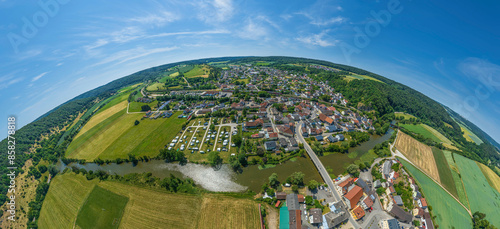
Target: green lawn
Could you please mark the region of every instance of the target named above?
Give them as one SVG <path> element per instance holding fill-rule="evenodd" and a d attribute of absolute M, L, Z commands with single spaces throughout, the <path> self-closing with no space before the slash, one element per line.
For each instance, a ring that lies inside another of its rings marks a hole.
<path fill-rule="evenodd" d="M 463 183 L 461 178 L 460 177 L 458 168 L 455 163 L 454 159 L 452 157 L 452 153 L 449 151 L 443 151 L 443 155 L 444 154 L 451 171 L 453 179 L 454 180 L 456 189 L 457 189 L 458 197 L 461 203 L 468 207 L 470 210 L 470 206 L 468 202 L 467 197 Z"/>
<path fill-rule="evenodd" d="M 126 205 L 128 201 L 128 198 L 117 194 L 105 189 L 98 186 L 95 186 L 82 207 L 77 217 L 76 224 L 83 229 L 92 228 L 118 228 Z"/>
<path fill-rule="evenodd" d="M 445 156 L 441 150 L 436 148 L 432 149 L 438 171 L 441 183 L 446 189 L 456 197 L 459 198 L 458 192 L 450 168 L 448 164 Z"/>
<path fill-rule="evenodd" d="M 440 133 L 434 129 L 424 124 L 415 125 L 407 124 L 403 124 L 399 126 L 401 126 L 408 130 L 418 134 L 420 134 L 427 138 L 430 138 L 436 142 L 443 142 L 451 145 L 453 143 L 452 142 Z"/>
<path fill-rule="evenodd" d="M 464 183 L 466 189 L 472 212 L 479 211 L 486 214 L 486 218 L 497 227 L 500 226 L 500 217 L 497 216 L 500 208 L 500 193 L 490 186 L 487 180 L 475 161 L 471 160 L 459 155 L 454 154 L 455 161 L 460 171 L 461 177 Z"/>
<path fill-rule="evenodd" d="M 467 212 L 462 206 L 437 184 L 428 177 L 406 161 L 400 160 L 407 170 L 417 181 L 429 205 L 433 207 L 432 213 L 436 216 L 435 223 L 441 228 L 453 228 L 457 229 L 462 228 L 467 229 L 472 228 L 472 222 L 471 218 Z"/>

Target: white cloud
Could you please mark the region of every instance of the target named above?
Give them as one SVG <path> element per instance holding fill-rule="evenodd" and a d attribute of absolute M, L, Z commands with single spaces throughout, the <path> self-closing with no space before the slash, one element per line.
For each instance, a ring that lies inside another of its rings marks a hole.
<path fill-rule="evenodd" d="M 237 33 L 239 37 L 246 39 L 254 40 L 258 40 L 267 37 L 268 33 L 267 29 L 259 23 L 254 22 L 254 20 L 250 19 L 248 19 L 245 26 L 244 26 L 242 30 Z"/>
<path fill-rule="evenodd" d="M 16 77 L 16 73 L 17 75 L 20 71 L 21 70 L 16 70 L 18 71 L 15 71 L 0 77 L 0 89 L 4 89 L 9 87 L 9 86 L 19 82 L 23 80 L 23 77 Z"/>
<path fill-rule="evenodd" d="M 222 29 L 220 30 L 216 30 L 198 31 L 193 31 L 179 32 L 161 33 L 152 35 L 148 35 L 144 37 L 146 38 L 149 38 L 164 37 L 182 35 L 199 35 L 218 34 L 226 34 L 231 33 L 227 30 Z"/>
<path fill-rule="evenodd" d="M 149 14 L 145 16 L 142 16 L 129 19 L 128 21 L 132 22 L 136 22 L 142 24 L 152 24 L 158 27 L 163 26 L 166 24 L 180 19 L 180 17 L 179 16 L 167 11 L 163 11 L 157 14 Z"/>
<path fill-rule="evenodd" d="M 198 15 L 198 18 L 208 23 L 221 22 L 226 21 L 232 17 L 234 13 L 234 9 L 232 0 L 204 0 L 199 2 L 193 3 L 201 9 Z"/>
<path fill-rule="evenodd" d="M 486 60 L 478 58 L 467 58 L 459 64 L 458 69 L 466 76 L 470 79 L 476 82 L 480 83 L 491 91 L 492 91 L 496 88 L 497 91 L 500 91 L 500 65 L 494 64 Z"/>
<path fill-rule="evenodd" d="M 174 50 L 179 48 L 176 46 L 172 47 L 167 47 L 161 48 L 147 49 L 140 47 L 132 49 L 120 51 L 107 56 L 107 57 L 89 67 L 94 67 L 100 65 L 115 62 L 117 62 L 114 64 L 118 64 L 143 57 L 153 54 L 158 53 L 170 51 Z"/>
<path fill-rule="evenodd" d="M 311 18 L 310 24 L 320 26 L 326 26 L 334 24 L 340 24 L 346 21 L 347 20 L 343 17 L 339 16 L 335 17 L 334 17 L 327 19 L 315 18 Z"/>
<path fill-rule="evenodd" d="M 311 45 L 325 47 L 334 46 L 340 41 L 324 38 L 327 37 L 328 30 L 323 30 L 321 33 L 317 34 L 312 34 L 307 36 L 303 36 L 295 39 L 306 44 Z"/>
<path fill-rule="evenodd" d="M 34 82 L 38 80 L 47 74 L 49 72 L 44 72 L 32 78 L 31 82 Z"/>

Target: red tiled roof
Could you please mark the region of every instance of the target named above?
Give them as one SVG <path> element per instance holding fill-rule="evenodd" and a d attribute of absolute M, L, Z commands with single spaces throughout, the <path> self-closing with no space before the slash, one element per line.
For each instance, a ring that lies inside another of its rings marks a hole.
<path fill-rule="evenodd" d="M 354 208 L 359 201 L 363 194 L 362 188 L 356 185 L 356 186 L 344 196 L 348 199 L 349 199 L 351 205 L 351 209 Z"/>
<path fill-rule="evenodd" d="M 352 184 L 353 180 L 353 178 L 351 177 L 349 178 L 343 182 L 338 185 L 339 187 L 344 188 L 346 185 L 351 184 Z"/>
<path fill-rule="evenodd" d="M 370 208 L 373 204 L 373 202 L 371 198 L 367 197 L 363 202 L 365 203 L 368 208 Z"/>
<path fill-rule="evenodd" d="M 423 207 L 426 207 L 427 205 L 425 198 L 421 198 L 420 200 Z"/>
<path fill-rule="evenodd" d="M 356 219 L 358 219 L 362 218 L 365 214 L 364 210 L 359 206 L 357 206 L 357 207 L 353 209 L 353 212 L 356 217 Z"/>

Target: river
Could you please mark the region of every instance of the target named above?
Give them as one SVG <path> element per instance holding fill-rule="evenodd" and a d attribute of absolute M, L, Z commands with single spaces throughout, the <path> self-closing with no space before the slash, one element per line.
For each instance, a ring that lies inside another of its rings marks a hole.
<path fill-rule="evenodd" d="M 131 173 L 138 173 L 151 172 L 155 177 L 162 178 L 168 177 L 172 174 L 178 177 L 188 177 L 194 180 L 196 184 L 209 191 L 222 192 L 240 192 L 249 189 L 256 192 L 259 192 L 263 184 L 268 182 L 268 177 L 273 173 L 277 173 L 279 181 L 283 181 L 294 172 L 303 172 L 305 175 L 304 180 L 306 183 L 313 179 L 321 182 L 322 179 L 310 159 L 307 156 L 298 158 L 294 161 L 288 161 L 271 168 L 263 169 L 259 169 L 257 165 L 251 165 L 243 168 L 241 173 L 234 172 L 226 163 L 217 171 L 209 166 L 191 163 L 182 166 L 175 163 L 166 163 L 162 160 L 152 160 L 148 162 L 140 162 L 135 166 L 130 163 L 126 163 L 118 164 L 114 163 L 99 165 L 92 163 L 81 164 L 73 163 L 69 165 L 94 171 L 101 170 L 108 172 L 110 174 L 125 175 Z M 349 159 L 348 154 L 342 154 L 338 153 L 320 157 L 320 159 L 326 167 L 332 168 L 335 175 L 337 175 L 345 171 L 345 167 L 357 160 L 376 145 L 389 139 L 393 131 L 389 129 L 388 133 L 382 136 L 371 136 L 370 140 L 355 147 L 350 149 L 349 152 L 357 152 L 357 157 Z M 61 161 L 57 165 L 61 171 L 66 167 Z"/>

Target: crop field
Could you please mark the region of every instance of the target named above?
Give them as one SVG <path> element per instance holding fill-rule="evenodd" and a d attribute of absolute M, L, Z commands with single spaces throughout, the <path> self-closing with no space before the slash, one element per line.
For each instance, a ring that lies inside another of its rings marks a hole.
<path fill-rule="evenodd" d="M 135 114 L 127 114 L 123 110 L 119 112 L 103 121 L 73 141 L 68 148 L 66 157 L 79 159 L 92 160 L 99 158 L 106 160 L 106 159 L 127 158 L 129 153 L 138 156 L 156 156 L 165 145 L 172 140 L 176 133 L 180 130 L 182 125 L 187 120 L 176 118 L 181 112 L 176 112 L 169 118 L 159 118 L 155 120 L 146 119 L 142 120 L 143 113 Z M 140 124 L 134 125 L 134 120 L 141 120 Z"/>
<path fill-rule="evenodd" d="M 128 198 L 114 193 L 108 190 L 102 188 L 98 186 L 94 186 L 94 188 L 90 194 L 87 198 L 85 202 L 77 216 L 76 225 L 83 229 L 88 228 L 118 228 L 123 214 L 123 211 L 128 201 Z"/>
<path fill-rule="evenodd" d="M 83 127 L 80 131 L 75 137 L 75 139 L 85 134 L 86 132 L 102 122 L 107 119 L 111 117 L 117 113 L 127 108 L 127 103 L 129 103 L 125 100 L 100 112 L 95 114 Z"/>
<path fill-rule="evenodd" d="M 62 229 L 73 228 L 79 209 L 83 205 L 85 200 L 97 182 L 97 180 L 93 181 L 88 181 L 83 175 L 67 174 L 62 174 L 56 176 L 51 182 L 49 190 L 45 197 L 38 222 L 39 227 L 42 229 L 46 228 L 49 229 Z"/>
<path fill-rule="evenodd" d="M 395 144 L 396 148 L 418 167 L 423 170 L 428 174 L 434 179 L 440 182 L 440 178 L 439 173 L 433 153 L 432 148 L 403 133 L 402 131 L 399 131 L 397 139 Z"/>
<path fill-rule="evenodd" d="M 82 175 L 76 175 L 72 173 L 57 175 L 53 180 L 43 205 L 39 221 L 40 228 L 56 229 L 61 228 L 74 228 L 73 225 L 81 220 L 78 214 L 79 208 L 83 212 L 90 201 L 93 195 L 89 196 L 95 185 L 100 190 L 104 190 L 106 195 L 97 195 L 97 197 L 107 196 L 106 191 L 114 193 L 113 195 L 128 199 L 125 205 L 121 201 L 123 215 L 119 224 L 119 228 L 129 229 L 143 228 L 258 228 L 260 221 L 257 203 L 249 199 L 242 199 L 219 195 L 195 195 L 175 194 L 142 188 L 112 181 L 99 182 L 95 180 L 89 181 Z M 95 211 L 102 211 L 102 206 L 96 207 Z M 113 203 L 108 203 L 112 205 L 119 206 Z M 85 202 L 88 196 L 89 201 Z M 82 228 L 86 228 L 84 224 Z"/>
<path fill-rule="evenodd" d="M 187 78 L 203 77 L 206 78 L 208 77 L 209 70 L 208 66 L 204 65 L 196 65 L 194 68 L 189 71 L 183 74 Z"/>
<path fill-rule="evenodd" d="M 452 172 L 453 181 L 455 182 L 455 186 L 457 190 L 458 198 L 463 205 L 467 206 L 470 210 L 470 206 L 468 202 L 467 196 L 463 182 L 459 175 L 460 173 L 457 167 L 450 151 L 443 151 L 443 153 L 450 168 L 451 174 Z"/>
<path fill-rule="evenodd" d="M 498 191 L 499 193 L 500 191 L 500 178 L 495 172 L 485 165 L 478 162 L 476 162 L 486 178 L 491 187 L 492 187 Z"/>
<path fill-rule="evenodd" d="M 440 142 L 446 143 L 450 145 L 452 144 L 452 142 L 440 133 L 431 127 L 427 125 L 423 124 L 416 125 L 406 124 L 402 124 L 401 126 L 408 130 L 422 135 L 427 138 L 431 138 L 433 140 L 439 143 Z"/>
<path fill-rule="evenodd" d="M 407 170 L 417 181 L 429 205 L 433 208 L 432 212 L 436 217 L 435 221 L 439 228 L 453 228 L 458 229 L 463 228 L 465 229 L 472 228 L 472 223 L 471 218 L 467 211 L 454 199 L 444 190 L 428 177 L 406 161 L 400 160 Z"/>
<path fill-rule="evenodd" d="M 222 196 L 212 195 L 206 195 L 201 204 L 201 215 L 197 225 L 195 228 L 217 229 L 218 228 L 260 228 L 260 217 L 258 209 L 258 204 L 248 199 L 239 199 Z"/>
<path fill-rule="evenodd" d="M 433 148 L 434 159 L 435 159 L 438 170 L 441 183 L 446 189 L 456 197 L 459 198 L 456 186 L 449 166 L 447 162 L 446 158 L 441 150 L 436 148 Z"/>
<path fill-rule="evenodd" d="M 454 157 L 461 174 L 461 176 L 465 186 L 472 212 L 479 211 L 486 214 L 486 219 L 498 227 L 500 224 L 500 217 L 498 217 L 498 211 L 500 208 L 500 193 L 490 186 L 487 180 L 476 163 L 476 162 L 459 155 L 455 154 Z"/>

